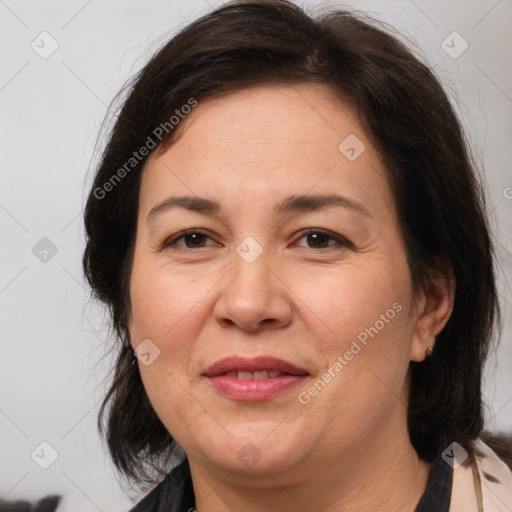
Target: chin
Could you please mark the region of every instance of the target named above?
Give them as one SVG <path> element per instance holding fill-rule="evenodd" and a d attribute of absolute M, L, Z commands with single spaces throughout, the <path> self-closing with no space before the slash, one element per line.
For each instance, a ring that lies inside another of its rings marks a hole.
<path fill-rule="evenodd" d="M 257 429 L 253 426 L 245 428 L 242 424 L 235 435 L 231 429 L 226 429 L 233 435 L 221 439 L 206 439 L 206 446 L 201 447 L 212 464 L 223 467 L 227 470 L 251 474 L 264 474 L 285 471 L 299 463 L 304 456 L 304 442 L 293 438 L 285 432 L 276 432 L 276 422 L 273 422 L 272 427 Z M 212 453 L 212 446 L 216 447 Z"/>

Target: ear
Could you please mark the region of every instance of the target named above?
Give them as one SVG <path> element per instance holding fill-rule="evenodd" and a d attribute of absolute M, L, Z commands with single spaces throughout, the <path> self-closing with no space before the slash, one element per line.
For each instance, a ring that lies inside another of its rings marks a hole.
<path fill-rule="evenodd" d="M 419 362 L 424 360 L 427 355 L 427 351 L 429 347 L 434 348 L 436 336 L 440 333 L 448 321 L 452 313 L 454 301 L 456 284 L 454 274 L 451 265 L 444 260 L 439 269 L 431 272 L 429 278 L 425 284 L 425 288 L 418 300 L 415 317 L 416 323 L 413 330 L 410 356 L 410 360 Z"/>

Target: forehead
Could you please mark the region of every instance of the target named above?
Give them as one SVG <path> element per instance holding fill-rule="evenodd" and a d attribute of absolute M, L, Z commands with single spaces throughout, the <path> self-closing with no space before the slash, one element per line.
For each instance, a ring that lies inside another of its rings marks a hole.
<path fill-rule="evenodd" d="M 330 87 L 324 84 L 299 84 L 297 85 L 261 85 L 248 87 L 239 91 L 226 93 L 200 100 L 195 108 L 181 120 L 177 130 L 181 137 L 172 145 L 177 149 L 181 146 L 189 148 L 190 144 L 200 143 L 203 147 L 234 153 L 244 154 L 244 148 L 259 150 L 264 158 L 263 150 L 274 152 L 290 147 L 290 151 L 299 151 L 301 144 L 307 142 L 309 152 L 313 143 L 324 148 L 331 146 L 330 156 L 338 156 L 338 143 L 349 133 L 358 133 L 364 137 L 353 107 L 339 99 Z"/>
<path fill-rule="evenodd" d="M 234 203 L 241 198 L 286 196 L 308 192 L 325 193 L 341 188 L 362 202 L 370 201 L 369 187 L 376 184 L 385 187 L 385 178 L 379 158 L 363 131 L 353 108 L 344 103 L 325 84 L 302 84 L 290 86 L 275 85 L 257 86 L 199 101 L 197 106 L 179 122 L 177 140 L 163 152 L 151 155 L 145 165 L 141 188 L 141 206 L 152 207 L 144 204 L 146 199 L 154 203 L 170 193 L 215 197 Z M 356 160 L 351 161 L 340 150 L 340 144 L 348 137 L 357 137 L 365 149 Z"/>

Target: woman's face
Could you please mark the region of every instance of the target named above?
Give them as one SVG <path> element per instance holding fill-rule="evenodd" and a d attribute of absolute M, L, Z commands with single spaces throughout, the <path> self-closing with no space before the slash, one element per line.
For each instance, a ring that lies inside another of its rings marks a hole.
<path fill-rule="evenodd" d="M 139 351 L 139 366 L 146 392 L 159 418 L 194 463 L 232 471 L 261 472 L 311 471 L 312 463 L 326 468 L 355 449 L 406 433 L 407 375 L 409 360 L 423 360 L 426 347 L 433 342 L 420 327 L 419 314 L 411 310 L 411 281 L 395 208 L 383 165 L 351 108 L 337 101 L 326 86 L 307 84 L 296 86 L 260 86 L 200 102 L 181 122 L 182 137 L 163 153 L 149 157 L 142 177 L 137 233 L 131 279 L 131 343 Z M 227 357 L 242 358 L 217 370 L 227 374 L 215 377 L 204 375 L 213 364 Z M 275 360 L 244 361 L 260 357 L 282 359 L 300 371 L 278 365 Z M 190 196 L 190 201 L 172 205 L 170 197 Z M 200 208 L 199 198 L 215 203 L 215 208 Z M 202 230 L 197 234 L 175 237 L 185 230 Z M 318 199 L 339 195 L 337 202 Z"/>

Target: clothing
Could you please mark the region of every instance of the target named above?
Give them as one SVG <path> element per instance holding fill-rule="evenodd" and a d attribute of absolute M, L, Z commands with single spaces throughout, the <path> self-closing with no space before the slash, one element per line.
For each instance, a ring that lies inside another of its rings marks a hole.
<path fill-rule="evenodd" d="M 477 456 L 474 463 L 470 463 L 468 458 L 465 464 L 460 464 L 454 459 L 451 465 L 447 463 L 446 450 L 440 451 L 432 464 L 426 488 L 414 512 L 510 512 L 512 508 L 512 471 L 496 454 L 492 449 L 479 439 L 474 445 L 486 454 L 482 457 Z M 186 458 L 171 471 L 151 492 L 132 508 L 129 512 L 195 512 L 195 502 L 189 464 Z"/>
<path fill-rule="evenodd" d="M 451 499 L 453 476 L 453 469 L 442 457 L 442 450 L 437 455 L 431 467 L 425 490 L 416 507 L 414 512 L 449 512 Z M 447 445 L 447 437 L 442 440 L 443 446 Z"/>
<path fill-rule="evenodd" d="M 512 470 L 496 454 L 489 446 L 480 439 L 476 441 L 476 446 L 486 453 L 483 457 L 477 457 L 475 464 L 461 465 L 454 470 L 453 477 L 453 485 L 455 492 L 452 492 L 451 506 L 449 512 L 510 512 L 512 508 Z"/>
<path fill-rule="evenodd" d="M 181 463 L 168 473 L 162 481 L 139 502 L 128 512 L 195 512 L 195 501 L 188 460 L 186 457 Z"/>

